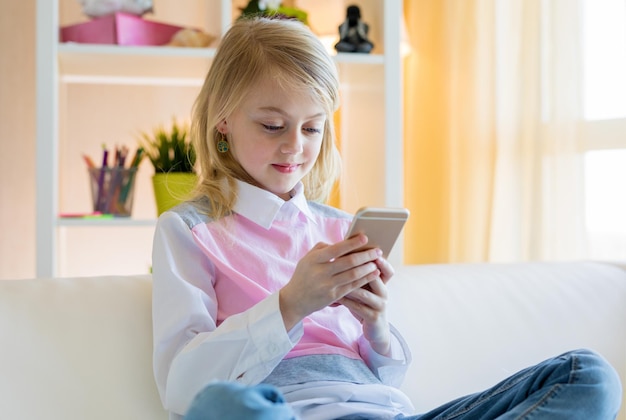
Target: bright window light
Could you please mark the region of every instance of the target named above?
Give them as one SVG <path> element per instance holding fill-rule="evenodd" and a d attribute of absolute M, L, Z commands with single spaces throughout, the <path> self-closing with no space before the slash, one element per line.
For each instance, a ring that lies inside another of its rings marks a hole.
<path fill-rule="evenodd" d="M 620 118 L 626 117 L 626 0 L 583 0 L 583 24 L 584 84 L 583 89 L 585 118 L 589 120 L 596 120 Z"/>
<path fill-rule="evenodd" d="M 624 187 L 626 179 L 626 149 L 618 149 L 616 150 L 603 150 L 587 152 L 585 156 L 585 199 L 586 225 L 588 237 L 589 257 L 593 259 L 626 260 L 626 191 Z"/>

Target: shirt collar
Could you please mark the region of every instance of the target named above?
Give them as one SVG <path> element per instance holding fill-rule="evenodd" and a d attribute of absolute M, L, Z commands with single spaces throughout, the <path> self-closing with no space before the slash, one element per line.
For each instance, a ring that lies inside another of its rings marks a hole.
<path fill-rule="evenodd" d="M 238 197 L 234 207 L 234 211 L 268 230 L 281 211 L 288 211 L 294 207 L 297 211 L 301 212 L 310 220 L 314 220 L 305 196 L 303 184 L 299 182 L 290 193 L 291 198 L 288 202 L 270 192 L 242 181 L 236 180 L 238 191 Z"/>

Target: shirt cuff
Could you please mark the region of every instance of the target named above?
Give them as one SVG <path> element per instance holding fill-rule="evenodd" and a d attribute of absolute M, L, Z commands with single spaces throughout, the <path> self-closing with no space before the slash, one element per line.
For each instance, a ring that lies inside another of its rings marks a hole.
<path fill-rule="evenodd" d="M 373 350 L 368 340 L 362 335 L 359 340 L 359 346 L 361 350 L 361 355 L 368 366 L 372 371 L 384 384 L 396 387 L 400 386 L 404 378 L 406 372 L 412 360 L 412 356 L 408 345 L 399 332 L 394 326 L 390 324 L 391 340 L 390 344 L 391 348 L 389 356 L 382 355 Z"/>

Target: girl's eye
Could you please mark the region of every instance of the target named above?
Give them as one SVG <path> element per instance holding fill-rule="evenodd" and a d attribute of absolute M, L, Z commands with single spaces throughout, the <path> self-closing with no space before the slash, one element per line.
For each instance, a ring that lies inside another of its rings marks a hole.
<path fill-rule="evenodd" d="M 305 131 L 310 134 L 321 134 L 322 132 L 322 130 L 318 128 L 310 127 L 308 128 L 304 128 L 304 132 Z"/>
<path fill-rule="evenodd" d="M 272 132 L 281 130 L 283 128 L 282 126 L 278 126 L 269 124 L 262 124 L 262 125 L 264 128 L 265 129 Z"/>

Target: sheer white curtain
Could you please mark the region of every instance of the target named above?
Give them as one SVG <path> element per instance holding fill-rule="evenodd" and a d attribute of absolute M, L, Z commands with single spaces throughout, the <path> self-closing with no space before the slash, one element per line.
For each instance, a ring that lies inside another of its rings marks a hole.
<path fill-rule="evenodd" d="M 510 1 L 496 1 L 496 113 L 496 157 L 489 261 L 578 259 L 584 255 L 584 237 L 583 166 L 580 128 L 583 117 L 582 95 L 582 71 L 580 5 L 578 0 L 514 0 Z"/>

